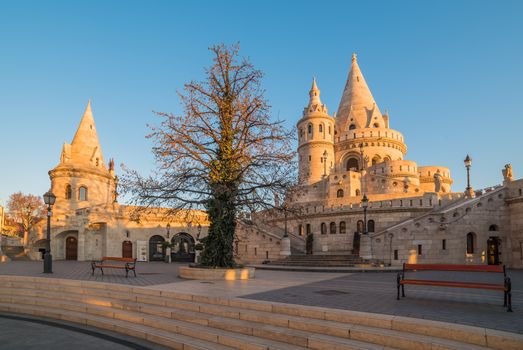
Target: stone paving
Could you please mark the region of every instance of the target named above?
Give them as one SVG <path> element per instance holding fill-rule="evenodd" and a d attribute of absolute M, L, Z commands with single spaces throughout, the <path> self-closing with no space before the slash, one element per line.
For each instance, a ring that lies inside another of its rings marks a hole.
<path fill-rule="evenodd" d="M 317 306 L 420 318 L 496 329 L 519 333 L 523 333 L 523 270 L 513 270 L 508 272 L 513 284 L 512 301 L 514 313 L 508 313 L 503 306 L 503 293 L 472 289 L 465 289 L 419 286 L 405 286 L 406 298 L 396 301 L 396 273 L 360 273 L 350 274 L 324 281 L 316 282 L 243 296 L 244 298 L 304 305 Z M 454 272 L 442 274 L 437 272 L 417 273 L 416 278 L 441 278 L 450 280 L 469 281 L 502 281 L 502 277 L 498 274 L 468 273 Z"/>
<path fill-rule="evenodd" d="M 523 270 L 512 270 L 508 272 L 513 282 L 513 313 L 507 313 L 503 307 L 503 293 L 479 290 L 420 286 L 406 286 L 406 298 L 396 301 L 396 274 L 392 272 L 374 273 L 351 273 L 301 272 L 257 270 L 255 279 L 246 281 L 198 281 L 184 280 L 177 277 L 180 264 L 150 263 L 138 263 L 138 277 L 125 278 L 124 270 L 108 270 L 104 277 L 98 271 L 92 277 L 89 262 L 55 261 L 53 267 L 54 273 L 50 275 L 42 274 L 42 262 L 18 261 L 0 264 L 0 274 L 19 275 L 60 278 L 126 284 L 164 290 L 173 290 L 184 293 L 243 298 L 361 311 L 420 318 L 477 326 L 514 332 L 523 334 Z M 424 272 L 422 277 L 440 278 L 464 281 L 501 281 L 503 277 L 498 274 L 466 273 L 458 272 L 445 273 L 434 272 Z"/>
<path fill-rule="evenodd" d="M 178 277 L 178 270 L 179 264 L 168 264 L 161 262 L 137 263 L 137 278 L 130 272 L 128 279 L 125 276 L 125 270 L 119 269 L 106 269 L 103 276 L 98 268 L 93 277 L 91 274 L 90 262 L 68 261 L 53 261 L 53 274 L 43 274 L 43 262 L 39 261 L 14 261 L 6 263 L 0 263 L 0 275 L 15 275 L 56 278 L 102 282 L 123 284 L 141 286 L 145 286 L 178 282 L 184 281 Z"/>

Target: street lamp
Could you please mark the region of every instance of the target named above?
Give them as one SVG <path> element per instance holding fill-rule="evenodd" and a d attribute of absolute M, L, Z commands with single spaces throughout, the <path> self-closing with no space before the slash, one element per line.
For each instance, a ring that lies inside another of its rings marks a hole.
<path fill-rule="evenodd" d="M 43 195 L 44 203 L 48 206 L 47 211 L 47 235 L 46 248 L 44 256 L 44 273 L 52 273 L 52 263 L 51 246 L 50 241 L 51 243 L 51 225 L 52 207 L 56 201 L 56 197 L 50 190 Z"/>
<path fill-rule="evenodd" d="M 361 201 L 361 204 L 363 208 L 364 214 L 364 234 L 368 234 L 367 229 L 367 210 L 369 202 L 368 198 L 367 198 L 366 194 L 363 194 L 363 197 Z"/>
<path fill-rule="evenodd" d="M 197 240 L 201 239 L 200 238 L 200 236 L 202 229 L 202 227 L 200 223 L 199 223 L 197 227 L 198 232 L 197 235 Z"/>
<path fill-rule="evenodd" d="M 166 227 L 167 231 L 167 239 L 171 238 L 170 237 L 170 223 L 167 223 Z"/>
<path fill-rule="evenodd" d="M 465 166 L 467 170 L 467 189 L 466 187 L 467 192 L 469 192 L 471 188 L 470 183 L 470 169 L 472 160 L 470 156 L 469 157 L 468 153 L 464 161 Z"/>
<path fill-rule="evenodd" d="M 287 207 L 285 203 L 282 208 L 284 212 L 284 218 L 285 222 L 284 229 L 284 234 L 283 238 L 288 237 L 288 218 Z"/>
<path fill-rule="evenodd" d="M 323 154 L 323 155 L 322 159 L 323 157 L 324 169 L 324 176 L 323 174 L 324 178 L 326 175 L 327 159 L 328 154 L 326 150 L 325 150 Z"/>

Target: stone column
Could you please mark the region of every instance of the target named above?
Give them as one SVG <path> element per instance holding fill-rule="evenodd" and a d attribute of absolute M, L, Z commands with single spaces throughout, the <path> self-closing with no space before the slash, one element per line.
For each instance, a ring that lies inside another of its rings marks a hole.
<path fill-rule="evenodd" d="M 280 255 L 285 257 L 291 255 L 291 246 L 290 237 L 283 237 L 281 241 L 281 244 Z"/>
<path fill-rule="evenodd" d="M 372 259 L 371 244 L 371 239 L 369 235 L 367 234 L 362 234 L 360 237 L 360 249 L 359 254 L 362 259 L 366 259 L 368 260 Z"/>
<path fill-rule="evenodd" d="M 86 249 L 85 244 L 85 227 L 81 227 L 78 231 L 77 250 L 77 260 L 80 261 L 85 261 L 86 257 L 85 250 Z"/>

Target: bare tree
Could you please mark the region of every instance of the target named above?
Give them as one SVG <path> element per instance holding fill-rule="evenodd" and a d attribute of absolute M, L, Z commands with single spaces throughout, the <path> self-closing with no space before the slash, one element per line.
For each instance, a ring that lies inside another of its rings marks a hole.
<path fill-rule="evenodd" d="M 239 58 L 239 45 L 231 47 L 220 45 L 210 48 L 214 62 L 207 70 L 204 82 L 191 82 L 184 85 L 184 92 L 179 94 L 184 110 L 184 114 L 157 113 L 162 119 L 160 126 L 150 127 L 152 131 L 148 137 L 154 141 L 153 151 L 157 165 L 156 173 L 145 178 L 135 171 L 127 170 L 123 180 L 123 188 L 132 195 L 136 204 L 148 206 L 163 206 L 175 209 L 206 209 L 210 221 L 209 234 L 204 240 L 202 263 L 209 266 L 229 267 L 234 265 L 233 244 L 237 214 L 241 211 L 254 211 L 274 205 L 274 193 L 283 194 L 296 178 L 294 156 L 292 145 L 293 133 L 285 128 L 282 121 L 271 120 L 270 109 L 261 86 L 262 72 L 254 68 L 248 60 Z"/>
<path fill-rule="evenodd" d="M 19 225 L 20 228 L 23 234 L 23 243 L 25 247 L 28 242 L 28 237 L 29 233 L 36 224 L 45 217 L 45 206 L 41 197 L 30 194 L 23 194 L 22 192 L 18 192 L 11 195 L 7 203 L 8 212 L 7 213 L 9 220 Z"/>

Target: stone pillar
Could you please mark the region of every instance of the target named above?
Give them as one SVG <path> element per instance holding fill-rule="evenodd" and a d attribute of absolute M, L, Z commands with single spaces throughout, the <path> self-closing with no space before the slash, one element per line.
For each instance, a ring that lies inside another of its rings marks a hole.
<path fill-rule="evenodd" d="M 81 227 L 79 231 L 78 230 L 77 249 L 77 260 L 80 261 L 85 261 L 86 259 L 85 248 L 86 250 L 85 241 L 85 227 Z"/>
<path fill-rule="evenodd" d="M 360 249 L 359 254 L 362 259 L 366 259 L 368 260 L 372 259 L 371 244 L 371 239 L 369 235 L 367 234 L 362 234 L 360 238 Z"/>
<path fill-rule="evenodd" d="M 281 246 L 280 255 L 283 256 L 290 256 L 291 254 L 291 246 L 290 237 L 283 237 L 281 241 Z"/>

